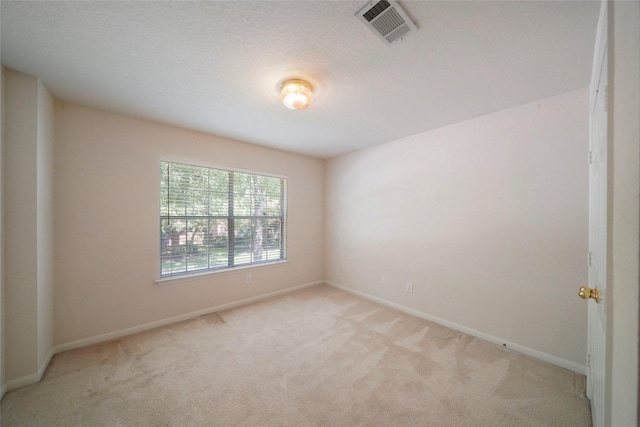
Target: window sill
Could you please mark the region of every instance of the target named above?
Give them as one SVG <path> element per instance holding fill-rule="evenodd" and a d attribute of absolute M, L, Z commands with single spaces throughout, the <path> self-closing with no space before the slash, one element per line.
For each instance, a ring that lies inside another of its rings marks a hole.
<path fill-rule="evenodd" d="M 165 278 L 156 279 L 154 283 L 160 286 L 163 286 L 203 279 L 214 275 L 217 276 L 227 275 L 236 273 L 240 271 L 259 268 L 269 268 L 279 266 L 288 263 L 287 259 L 282 261 L 278 261 L 261 264 L 233 267 L 215 271 L 208 271 L 200 273 L 167 277 Z"/>

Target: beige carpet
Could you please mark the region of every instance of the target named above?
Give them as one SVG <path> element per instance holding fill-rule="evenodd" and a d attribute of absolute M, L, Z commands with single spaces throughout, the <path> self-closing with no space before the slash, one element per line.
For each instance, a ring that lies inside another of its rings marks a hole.
<path fill-rule="evenodd" d="M 584 397 L 585 377 L 323 285 L 117 340 L 55 355 L 41 383 L 7 393 L 2 402 L 2 426 L 418 426 L 590 426 L 589 401 Z"/>

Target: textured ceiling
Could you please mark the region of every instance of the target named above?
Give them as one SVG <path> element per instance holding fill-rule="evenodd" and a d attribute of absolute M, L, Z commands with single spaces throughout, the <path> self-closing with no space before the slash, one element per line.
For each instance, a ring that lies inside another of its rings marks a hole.
<path fill-rule="evenodd" d="M 121 2 L 1 1 L 2 65 L 40 78 L 55 98 L 288 151 L 327 158 L 587 86 L 589 82 L 599 7 L 598 1 L 466 2 L 399 1 L 419 29 L 388 48 L 354 16 L 368 1 L 299 1 Z M 279 84 L 288 77 L 305 77 L 316 87 L 313 105 L 304 111 L 287 110 L 279 101 Z"/>

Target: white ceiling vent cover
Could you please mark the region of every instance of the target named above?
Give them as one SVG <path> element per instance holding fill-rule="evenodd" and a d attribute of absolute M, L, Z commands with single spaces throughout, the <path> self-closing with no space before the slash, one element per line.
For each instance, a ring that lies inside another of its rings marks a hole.
<path fill-rule="evenodd" d="M 387 46 L 401 39 L 410 32 L 417 29 L 415 25 L 400 6 L 395 0 L 373 0 L 355 14 L 379 39 L 381 39 Z"/>

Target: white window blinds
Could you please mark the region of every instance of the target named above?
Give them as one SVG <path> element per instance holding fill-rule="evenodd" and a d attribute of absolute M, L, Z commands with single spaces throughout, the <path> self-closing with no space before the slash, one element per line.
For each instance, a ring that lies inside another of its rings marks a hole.
<path fill-rule="evenodd" d="M 201 273 L 207 271 L 286 260 L 286 192 L 287 182 L 285 178 L 161 161 L 160 211 L 160 226 L 161 230 L 160 261 L 161 277 Z"/>

